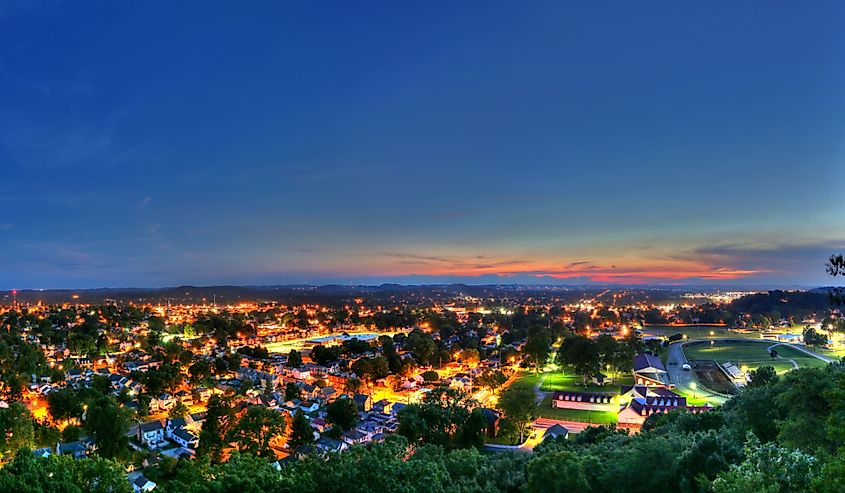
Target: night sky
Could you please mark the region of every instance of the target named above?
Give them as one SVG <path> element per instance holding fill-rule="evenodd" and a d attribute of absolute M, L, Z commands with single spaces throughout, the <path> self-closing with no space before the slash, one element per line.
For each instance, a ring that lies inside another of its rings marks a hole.
<path fill-rule="evenodd" d="M 542 2 L 86 1 L 0 2 L 0 289 L 235 284 L 430 282 L 511 283 L 655 283 L 741 285 L 830 283 L 823 270 L 826 257 L 845 248 L 845 2 Z"/>

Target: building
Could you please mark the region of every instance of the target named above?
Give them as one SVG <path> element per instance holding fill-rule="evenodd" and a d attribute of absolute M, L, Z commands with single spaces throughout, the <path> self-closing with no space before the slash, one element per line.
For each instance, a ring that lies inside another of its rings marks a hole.
<path fill-rule="evenodd" d="M 161 420 L 155 420 L 153 421 L 141 424 L 138 428 L 138 440 L 143 444 L 155 447 L 160 443 L 165 441 L 166 435 L 166 429 Z"/>
<path fill-rule="evenodd" d="M 710 405 L 700 406 L 687 406 L 686 398 L 664 389 L 671 394 L 657 395 L 649 395 L 645 397 L 638 396 L 633 398 L 628 405 L 619 411 L 617 421 L 619 427 L 628 428 L 639 429 L 647 418 L 653 414 L 660 413 L 667 413 L 676 409 L 684 409 L 689 412 L 696 413 L 704 412 L 712 409 Z"/>
<path fill-rule="evenodd" d="M 646 353 L 641 353 L 634 356 L 633 367 L 633 371 L 636 385 L 658 386 L 662 386 L 666 387 L 670 386 L 668 374 L 660 358 L 656 356 Z"/>
<path fill-rule="evenodd" d="M 614 394 L 606 393 L 574 392 L 566 391 L 554 391 L 551 403 L 552 408 L 561 409 L 574 409 L 598 411 L 607 411 L 614 412 L 618 411 L 618 405 Z"/>
<path fill-rule="evenodd" d="M 144 493 L 152 491 L 156 488 L 157 484 L 151 481 L 143 475 L 140 475 L 132 481 L 132 486 L 135 493 Z"/>
<path fill-rule="evenodd" d="M 547 439 L 554 439 L 560 437 L 567 438 L 569 434 L 569 430 L 559 424 L 555 424 L 547 429 L 544 433 L 542 439 L 544 441 Z"/>

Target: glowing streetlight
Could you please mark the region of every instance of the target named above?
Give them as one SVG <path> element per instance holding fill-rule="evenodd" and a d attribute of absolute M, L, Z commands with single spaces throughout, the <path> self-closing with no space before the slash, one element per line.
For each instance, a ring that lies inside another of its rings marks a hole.
<path fill-rule="evenodd" d="M 697 385 L 695 382 L 691 382 L 690 387 L 692 389 L 693 393 L 693 399 L 696 399 L 696 393 Z"/>

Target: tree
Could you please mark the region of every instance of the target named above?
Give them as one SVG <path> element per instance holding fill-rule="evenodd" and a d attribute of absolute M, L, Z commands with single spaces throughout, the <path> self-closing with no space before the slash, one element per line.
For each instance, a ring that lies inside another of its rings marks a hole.
<path fill-rule="evenodd" d="M 718 493 L 743 493 L 747 492 L 784 493 L 811 491 L 810 486 L 818 476 L 818 469 L 815 458 L 798 450 L 782 448 L 773 443 L 761 445 L 756 438 L 750 435 L 746 445 L 745 459 L 742 463 L 732 466 L 729 471 L 721 474 L 713 483 L 713 492 Z"/>
<path fill-rule="evenodd" d="M 347 392 L 353 393 L 357 393 L 360 389 L 362 385 L 362 383 L 360 379 L 352 377 L 353 378 L 348 378 L 345 384 L 345 388 Z"/>
<path fill-rule="evenodd" d="M 432 382 L 436 381 L 440 378 L 438 373 L 433 370 L 429 370 L 422 373 L 421 376 L 425 382 Z"/>
<path fill-rule="evenodd" d="M 504 413 L 507 418 L 516 428 L 519 435 L 519 440 L 522 444 L 526 432 L 530 427 L 536 416 L 537 406 L 535 393 L 532 388 L 526 387 L 509 387 L 501 396 L 499 403 L 499 407 Z"/>
<path fill-rule="evenodd" d="M 168 414 L 168 417 L 172 419 L 177 418 L 182 418 L 188 414 L 189 410 L 185 403 L 180 400 L 178 400 L 176 404 L 171 409 Z"/>
<path fill-rule="evenodd" d="M 585 385 L 589 378 L 599 372 L 600 362 L 598 350 L 595 343 L 590 339 L 584 336 L 579 336 L 575 335 L 565 339 L 558 353 L 558 357 L 561 365 L 571 365 L 577 373 L 581 375 Z"/>
<path fill-rule="evenodd" d="M 534 368 L 537 375 L 541 366 L 545 365 L 550 353 L 550 348 L 551 342 L 549 333 L 545 330 L 540 330 L 529 336 L 523 349 L 524 359 L 530 363 Z"/>
<path fill-rule="evenodd" d="M 200 359 L 189 366 L 188 371 L 191 377 L 191 382 L 198 383 L 204 381 L 211 377 L 212 369 L 210 364 L 206 360 Z"/>
<path fill-rule="evenodd" d="M 845 256 L 840 254 L 836 255 L 832 255 L 826 265 L 826 270 L 832 277 L 845 276 Z M 841 287 L 835 287 L 830 290 L 829 296 L 832 303 L 836 305 L 840 305 L 845 304 L 845 290 Z"/>
<path fill-rule="evenodd" d="M 6 408 L 0 408 L 0 448 L 4 452 L 15 452 L 19 449 L 26 447 L 31 447 L 34 441 L 34 426 L 32 417 L 29 411 L 24 404 L 17 402 L 13 402 Z"/>
<path fill-rule="evenodd" d="M 284 415 L 280 412 L 261 406 L 250 406 L 228 433 L 229 439 L 237 444 L 240 452 L 248 452 L 261 457 L 268 457 L 272 455 L 270 444 L 274 438 L 283 434 L 285 429 Z"/>
<path fill-rule="evenodd" d="M 303 412 L 296 412 L 291 425 L 291 434 L 287 444 L 292 448 L 295 448 L 302 445 L 310 444 L 314 442 L 314 431 L 310 425 L 308 420 Z"/>
<path fill-rule="evenodd" d="M 476 383 L 481 386 L 489 388 L 490 390 L 494 390 L 502 386 L 509 378 L 500 370 L 485 369 L 476 379 Z"/>
<path fill-rule="evenodd" d="M 763 387 L 777 382 L 778 378 L 776 371 L 772 366 L 763 366 L 749 372 L 750 380 L 748 384 L 749 387 Z"/>
<path fill-rule="evenodd" d="M 419 442 L 451 448 L 459 448 L 477 444 L 483 441 L 483 430 L 486 425 L 486 420 L 480 428 L 479 416 L 483 418 L 476 402 L 464 393 L 447 387 L 438 387 L 426 394 L 421 403 L 411 404 L 399 412 L 399 426 L 398 433 L 406 437 L 413 443 Z"/>
<path fill-rule="evenodd" d="M 480 361 L 480 355 L 478 349 L 472 348 L 464 349 L 461 353 L 461 359 L 463 363 L 470 367 L 476 367 Z"/>
<path fill-rule="evenodd" d="M 299 387 L 293 382 L 287 382 L 285 386 L 285 401 L 292 401 L 296 399 L 301 399 L 301 391 Z"/>
<path fill-rule="evenodd" d="M 0 490 L 19 493 L 43 493 L 47 492 L 68 493 L 132 493 L 132 488 L 126 478 L 125 469 L 115 462 L 100 457 L 96 455 L 86 460 L 76 460 L 67 455 L 52 455 L 45 459 L 37 459 L 28 449 L 23 449 L 16 455 L 14 460 L 0 471 Z"/>
<path fill-rule="evenodd" d="M 233 418 L 232 410 L 227 401 L 220 396 L 214 395 L 209 400 L 206 415 L 206 420 L 203 422 L 200 433 L 197 454 L 202 457 L 207 457 L 213 462 L 220 462 L 222 458 L 222 452 L 225 445 L 225 437 L 227 433 L 229 424 Z"/>
<path fill-rule="evenodd" d="M 291 368 L 296 368 L 301 367 L 303 363 L 301 355 L 297 350 L 291 350 L 288 356 L 287 362 L 287 366 Z"/>
<path fill-rule="evenodd" d="M 803 332 L 803 338 L 806 345 L 813 347 L 820 347 L 826 345 L 828 341 L 828 337 L 824 333 L 817 331 L 811 327 L 807 327 Z"/>
<path fill-rule="evenodd" d="M 128 439 L 127 434 L 130 424 L 129 411 L 119 406 L 113 398 L 108 396 L 102 396 L 91 403 L 87 411 L 85 425 L 97 444 L 97 453 L 104 458 L 119 458 L 124 457 L 128 450 Z"/>
<path fill-rule="evenodd" d="M 327 420 L 334 425 L 338 426 L 345 431 L 354 427 L 359 418 L 358 408 L 352 399 L 343 396 L 336 399 L 328 405 L 326 410 L 327 414 Z"/>
<path fill-rule="evenodd" d="M 532 493 L 549 493 L 553 492 L 568 493 L 585 493 L 593 491 L 586 477 L 582 460 L 576 453 L 568 450 L 560 450 L 550 453 L 544 454 L 531 461 L 528 465 L 528 480 L 525 491 Z"/>
<path fill-rule="evenodd" d="M 47 399 L 48 409 L 53 419 L 58 421 L 63 420 L 68 420 L 81 418 L 83 410 L 81 401 L 78 394 L 71 388 L 66 387 L 47 394 Z"/>

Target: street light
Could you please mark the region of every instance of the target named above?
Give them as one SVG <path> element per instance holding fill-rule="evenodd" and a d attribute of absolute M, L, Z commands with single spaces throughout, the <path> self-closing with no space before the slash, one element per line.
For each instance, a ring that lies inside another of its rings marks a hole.
<path fill-rule="evenodd" d="M 696 399 L 697 397 L 695 392 L 697 388 L 697 384 L 695 382 L 691 382 L 690 386 L 693 392 L 693 399 Z"/>

